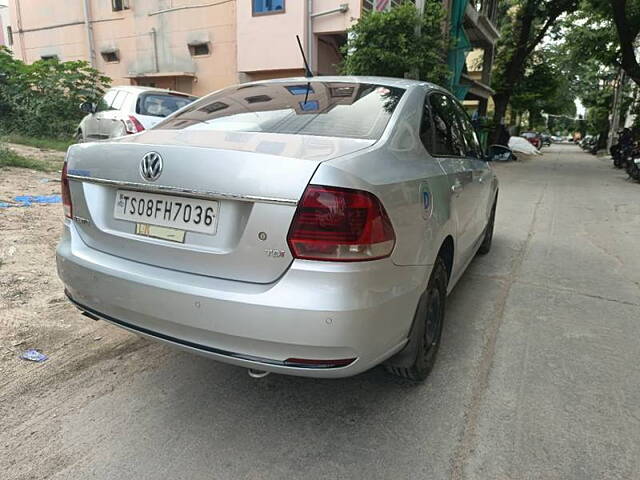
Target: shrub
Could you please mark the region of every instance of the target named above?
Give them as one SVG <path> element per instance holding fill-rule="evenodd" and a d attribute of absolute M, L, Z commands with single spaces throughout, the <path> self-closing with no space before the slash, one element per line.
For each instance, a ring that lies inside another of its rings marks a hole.
<path fill-rule="evenodd" d="M 448 84 L 449 73 L 446 63 L 446 44 L 443 33 L 445 13 L 440 0 L 426 0 L 424 14 L 422 18 L 413 4 L 408 2 L 384 12 L 372 11 L 364 14 L 356 24 L 349 30 L 347 43 L 342 50 L 344 60 L 340 67 L 341 73 L 349 75 L 371 75 L 404 78 L 406 74 L 425 80 L 444 85 Z"/>
<path fill-rule="evenodd" d="M 84 114 L 77 108 L 84 101 L 97 102 L 110 83 L 110 79 L 91 67 L 85 61 L 60 62 L 56 60 L 38 61 L 28 65 L 12 56 L 11 52 L 4 47 L 0 47 L 0 131 L 4 134 L 14 132 L 25 135 L 41 137 L 63 137 L 72 135 Z"/>

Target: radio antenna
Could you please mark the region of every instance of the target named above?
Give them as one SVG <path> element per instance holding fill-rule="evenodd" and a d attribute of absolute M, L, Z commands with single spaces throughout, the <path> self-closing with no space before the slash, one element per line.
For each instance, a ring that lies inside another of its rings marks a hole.
<path fill-rule="evenodd" d="M 304 62 L 306 73 L 305 71 L 305 75 L 308 79 L 309 78 L 313 77 L 313 74 L 310 68 L 303 48 L 300 39 L 299 35 L 296 35 L 297 42 Z"/>

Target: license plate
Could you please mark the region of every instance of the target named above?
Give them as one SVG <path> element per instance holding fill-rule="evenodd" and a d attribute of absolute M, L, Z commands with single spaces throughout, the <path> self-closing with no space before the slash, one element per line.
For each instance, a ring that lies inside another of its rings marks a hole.
<path fill-rule="evenodd" d="M 219 202 L 211 200 L 204 200 L 173 196 L 122 190 L 117 190 L 114 208 L 114 215 L 116 219 L 189 231 L 215 235 L 217 230 Z"/>

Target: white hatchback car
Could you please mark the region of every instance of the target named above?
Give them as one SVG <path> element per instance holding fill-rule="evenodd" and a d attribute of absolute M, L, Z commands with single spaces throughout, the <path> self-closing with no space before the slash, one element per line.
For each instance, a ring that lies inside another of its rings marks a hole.
<path fill-rule="evenodd" d="M 252 369 L 255 376 L 271 372 L 314 377 L 340 377 L 355 375 L 383 362 L 395 374 L 422 381 L 432 368 L 441 338 L 447 296 L 477 253 L 488 253 L 491 246 L 499 185 L 466 112 L 452 94 L 430 83 L 375 77 L 319 77 L 272 80 L 235 86 L 214 93 L 186 107 L 147 132 L 110 141 L 73 145 L 68 152 L 61 179 L 66 222 L 57 252 L 58 271 L 70 300 L 90 318 L 102 319 L 129 330 L 225 362 Z"/>
<path fill-rule="evenodd" d="M 152 127 L 169 115 L 173 113 L 194 101 L 198 98 L 182 93 L 169 90 L 135 86 L 119 86 L 108 90 L 98 105 L 87 102 L 80 105 L 80 109 L 87 114 L 79 124 L 76 134 L 76 138 L 79 142 L 103 140 L 141 132 Z"/>

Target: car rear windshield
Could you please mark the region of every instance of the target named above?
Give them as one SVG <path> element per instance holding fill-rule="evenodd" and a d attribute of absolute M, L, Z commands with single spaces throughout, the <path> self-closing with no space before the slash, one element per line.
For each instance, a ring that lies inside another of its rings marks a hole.
<path fill-rule="evenodd" d="M 180 95 L 161 93 L 153 93 L 140 95 L 137 101 L 136 108 L 136 113 L 142 115 L 160 117 L 165 117 L 186 106 L 196 100 L 196 97 L 192 97 Z"/>
<path fill-rule="evenodd" d="M 392 114 L 405 91 L 404 89 L 372 84 L 341 82 L 302 81 L 243 85 L 229 88 L 210 95 L 196 102 L 175 116 L 157 125 L 158 129 L 173 129 L 276 133 L 356 138 L 361 139 L 379 139 L 387 125 Z"/>

